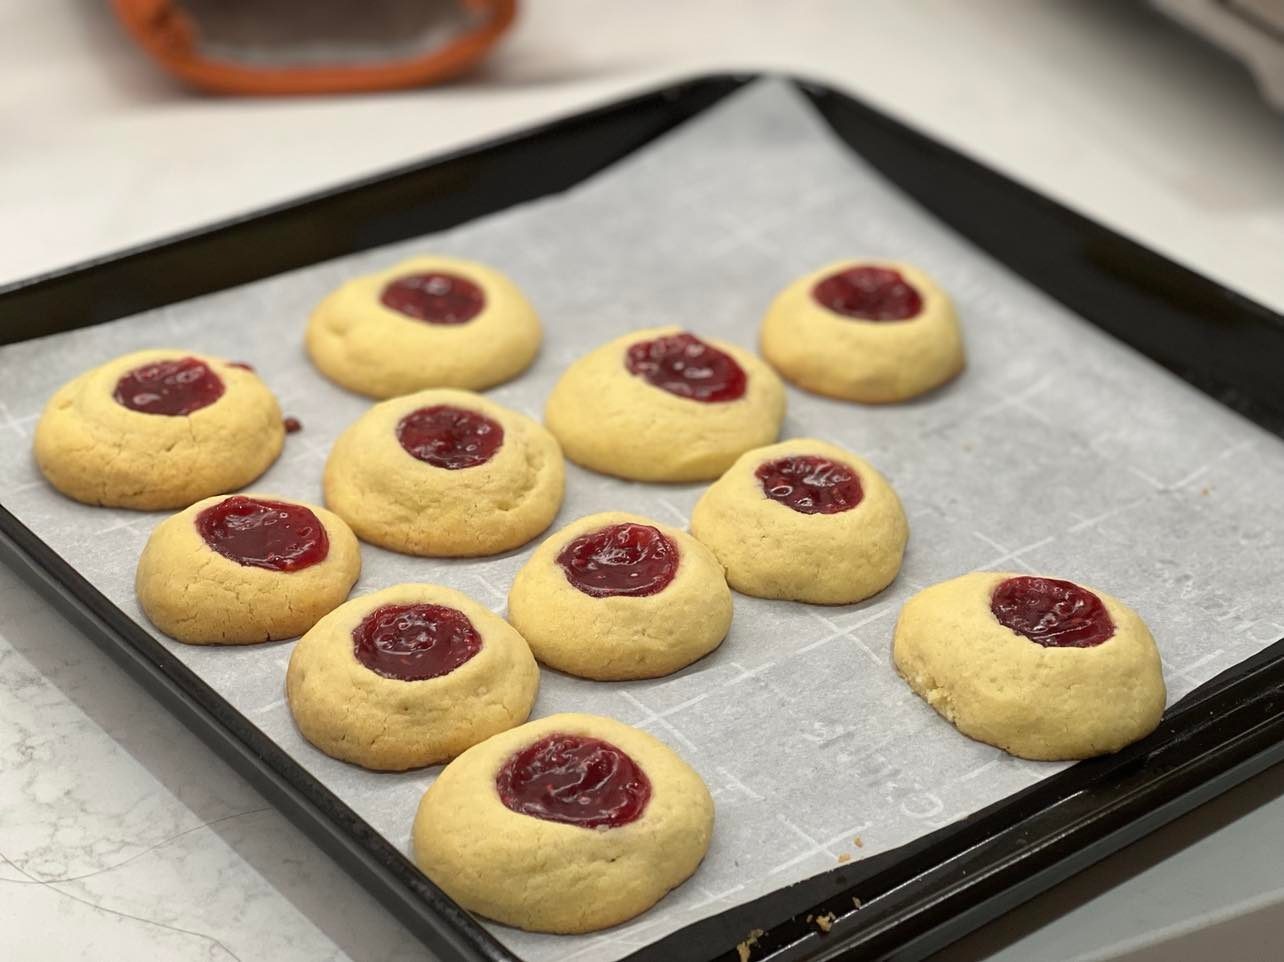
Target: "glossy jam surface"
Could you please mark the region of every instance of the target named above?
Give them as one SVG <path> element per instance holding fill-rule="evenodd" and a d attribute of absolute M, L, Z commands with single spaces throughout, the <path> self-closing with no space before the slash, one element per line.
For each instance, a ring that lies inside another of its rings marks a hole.
<path fill-rule="evenodd" d="M 678 569 L 679 557 L 677 546 L 658 529 L 647 525 L 624 523 L 610 526 L 578 537 L 564 547 L 556 559 L 571 585 L 586 594 L 596 598 L 621 595 L 638 597 L 653 595 L 661 591 L 671 583 Z"/>
<path fill-rule="evenodd" d="M 747 380 L 745 372 L 731 356 L 686 331 L 632 344 L 627 350 L 625 364 L 630 373 L 643 378 L 650 384 L 677 396 L 697 401 L 711 403 L 733 401 L 745 395 Z"/>
<path fill-rule="evenodd" d="M 556 733 L 545 737 L 512 756 L 498 773 L 496 786 L 503 804 L 512 811 L 542 819 L 590 828 L 622 826 L 635 820 L 643 813 L 651 794 L 651 785 L 646 775 L 628 755 L 614 745 L 588 736 Z"/>
<path fill-rule="evenodd" d="M 461 324 L 470 321 L 482 311 L 485 305 L 485 295 L 479 286 L 460 276 L 443 272 L 430 272 L 403 276 L 395 279 L 384 287 L 380 299 L 383 305 L 411 318 L 435 324 Z"/>
<path fill-rule="evenodd" d="M 437 405 L 419 409 L 405 416 L 398 424 L 396 433 L 401 446 L 412 456 L 435 467 L 451 470 L 470 468 L 486 463 L 495 455 L 503 443 L 504 433 L 501 424 L 478 412 L 445 405 Z"/>
<path fill-rule="evenodd" d="M 895 270 L 872 266 L 859 266 L 836 273 L 823 279 L 813 287 L 812 296 L 821 306 L 847 317 L 877 321 L 907 320 L 916 316 L 922 311 L 922 299 L 918 291 Z"/>
<path fill-rule="evenodd" d="M 424 603 L 385 605 L 369 613 L 352 632 L 355 657 L 370 670 L 386 678 L 407 681 L 417 681 L 443 676 L 463 665 L 482 649 L 481 637 L 464 612 L 445 606 Z"/>
<path fill-rule="evenodd" d="M 300 505 L 236 495 L 225 499 L 201 511 L 196 518 L 197 531 L 212 550 L 241 565 L 288 573 L 298 571 L 323 561 L 328 555 L 329 543 L 325 528 L 312 510 Z"/>
<path fill-rule="evenodd" d="M 122 406 L 141 413 L 169 416 L 184 416 L 212 404 L 222 396 L 225 389 L 222 380 L 201 360 L 190 356 L 151 363 L 132 370 L 121 377 L 115 386 L 114 399 Z"/>
<path fill-rule="evenodd" d="M 817 456 L 791 456 L 762 464 L 754 471 L 763 491 L 767 497 L 803 514 L 834 514 L 849 510 L 857 506 L 863 498 L 863 490 L 857 473 L 850 466 Z"/>
<path fill-rule="evenodd" d="M 1044 647 L 1069 647 L 1084 648 L 1099 645 L 1114 635 L 1115 626 L 1100 598 L 1090 591 L 1072 582 L 1028 576 L 1018 576 L 1004 581 L 994 590 L 990 610 L 1002 625 Z"/>

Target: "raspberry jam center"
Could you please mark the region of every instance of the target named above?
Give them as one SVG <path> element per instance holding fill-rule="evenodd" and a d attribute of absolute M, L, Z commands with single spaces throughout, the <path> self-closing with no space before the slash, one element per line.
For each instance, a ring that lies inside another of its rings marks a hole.
<path fill-rule="evenodd" d="M 653 595 L 661 591 L 671 583 L 677 571 L 679 557 L 676 545 L 655 527 L 645 525 L 627 523 L 613 525 L 578 537 L 563 548 L 557 559 L 571 585 L 591 597 L 626 596 L 636 597 Z"/>
<path fill-rule="evenodd" d="M 457 609 L 433 604 L 387 604 L 369 613 L 352 632 L 355 657 L 377 675 L 396 680 L 417 681 L 446 675 L 467 662 L 482 649 L 481 637 L 467 616 Z"/>
<path fill-rule="evenodd" d="M 325 528 L 313 511 L 300 505 L 236 495 L 225 499 L 201 511 L 196 518 L 196 526 L 205 543 L 217 553 L 241 565 L 288 573 L 298 571 L 323 561 L 328 556 L 329 542 Z"/>
<path fill-rule="evenodd" d="M 462 324 L 471 320 L 481 312 L 485 305 L 485 295 L 478 285 L 458 275 L 442 272 L 428 272 L 408 275 L 394 279 L 384 287 L 380 299 L 383 305 L 413 319 L 435 324 Z"/>
<path fill-rule="evenodd" d="M 117 381 L 113 398 L 124 407 L 142 413 L 169 416 L 184 416 L 212 404 L 222 396 L 225 390 L 223 382 L 203 361 L 190 356 L 177 359 L 158 361 L 131 370 Z"/>
<path fill-rule="evenodd" d="M 834 312 L 848 317 L 876 321 L 905 320 L 916 316 L 922 311 L 922 299 L 918 291 L 896 271 L 888 268 L 869 266 L 858 266 L 841 271 L 821 280 L 813 287 L 812 296 L 822 306 Z"/>
<path fill-rule="evenodd" d="M 707 403 L 731 401 L 744 396 L 748 378 L 738 363 L 728 354 L 704 342 L 693 334 L 682 332 L 632 344 L 627 350 L 626 366 L 630 373 L 641 377 L 654 386 L 680 397 Z"/>
<path fill-rule="evenodd" d="M 761 464 L 754 473 L 767 497 L 803 514 L 834 514 L 849 510 L 857 506 L 863 498 L 863 491 L 858 475 L 850 466 L 818 456 L 791 456 Z"/>
<path fill-rule="evenodd" d="M 399 423 L 396 430 L 398 440 L 405 451 L 419 460 L 436 467 L 451 470 L 470 468 L 486 463 L 495 455 L 503 443 L 504 433 L 499 423 L 478 412 L 446 405 L 437 405 L 418 409 L 405 416 Z"/>
<path fill-rule="evenodd" d="M 595 738 L 561 733 L 547 736 L 512 756 L 498 773 L 496 785 L 501 801 L 512 811 L 541 819 L 592 828 L 622 826 L 639 818 L 651 797 L 651 786 L 648 777 L 627 754 L 615 746 Z"/>
<path fill-rule="evenodd" d="M 1115 629 L 1113 622 L 1099 597 L 1087 589 L 1068 581 L 1025 576 L 1006 579 L 996 588 L 992 597 L 991 611 L 1002 625 L 1044 647 L 1067 647 L 1084 648 L 1099 645 L 1113 636 Z"/>

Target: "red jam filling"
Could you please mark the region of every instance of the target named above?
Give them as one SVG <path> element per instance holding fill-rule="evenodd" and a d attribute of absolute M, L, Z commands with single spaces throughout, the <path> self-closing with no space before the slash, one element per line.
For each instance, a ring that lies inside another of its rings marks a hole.
<path fill-rule="evenodd" d="M 486 463 L 495 455 L 503 443 L 504 433 L 499 423 L 478 412 L 445 405 L 438 405 L 419 409 L 405 416 L 399 423 L 396 430 L 397 437 L 404 450 L 417 459 L 435 467 L 451 470 L 470 468 Z"/>
<path fill-rule="evenodd" d="M 429 272 L 403 276 L 392 281 L 384 287 L 380 299 L 382 304 L 408 317 L 434 324 L 460 324 L 468 322 L 480 313 L 485 305 L 485 295 L 479 286 L 460 276 L 442 272 Z"/>
<path fill-rule="evenodd" d="M 387 678 L 406 681 L 416 681 L 443 676 L 463 665 L 482 649 L 481 637 L 464 612 L 432 603 L 385 605 L 369 613 L 352 632 L 355 657 L 373 672 Z"/>
<path fill-rule="evenodd" d="M 1100 598 L 1089 590 L 1068 581 L 1025 576 L 1006 579 L 996 588 L 992 597 L 991 611 L 1002 625 L 1044 647 L 1067 647 L 1084 648 L 1099 645 L 1114 635 L 1115 627 Z"/>
<path fill-rule="evenodd" d="M 819 281 L 812 289 L 812 296 L 820 305 L 836 313 L 849 317 L 875 321 L 905 320 L 916 316 L 922 311 L 922 299 L 918 291 L 895 270 L 872 266 L 858 266 L 841 271 Z"/>
<path fill-rule="evenodd" d="M 302 429 L 302 424 L 299 419 L 292 416 L 288 416 L 283 419 L 283 427 L 286 433 L 296 433 Z"/>
<path fill-rule="evenodd" d="M 300 505 L 234 495 L 201 511 L 196 518 L 197 531 L 212 550 L 241 565 L 282 572 L 294 572 L 323 561 L 328 555 L 329 542 L 325 528 L 312 510 Z"/>
<path fill-rule="evenodd" d="M 113 398 L 122 406 L 141 413 L 169 416 L 184 416 L 212 404 L 222 396 L 225 390 L 222 380 L 202 361 L 192 356 L 176 359 L 159 361 L 139 367 L 123 375 L 116 384 Z"/>
<path fill-rule="evenodd" d="M 626 352 L 626 366 L 630 373 L 644 378 L 649 384 L 680 397 L 708 403 L 737 400 L 744 395 L 748 378 L 738 363 L 728 354 L 704 342 L 693 334 L 682 332 L 632 344 Z"/>
<path fill-rule="evenodd" d="M 679 558 L 677 547 L 669 538 L 652 526 L 627 523 L 613 525 L 578 537 L 563 548 L 556 561 L 564 570 L 567 580 L 579 591 L 596 598 L 621 595 L 634 597 L 654 595 L 669 585 L 676 574 Z"/>
<path fill-rule="evenodd" d="M 761 464 L 754 473 L 767 497 L 803 514 L 834 514 L 849 510 L 857 506 L 863 498 L 863 490 L 857 473 L 849 466 L 819 456 L 792 456 Z"/>
<path fill-rule="evenodd" d="M 590 737 L 560 733 L 547 736 L 515 754 L 507 761 L 497 776 L 496 785 L 502 803 L 512 811 L 542 819 L 590 828 L 623 826 L 639 818 L 651 797 L 651 786 L 648 778 L 638 765 L 620 749 L 606 742 Z"/>

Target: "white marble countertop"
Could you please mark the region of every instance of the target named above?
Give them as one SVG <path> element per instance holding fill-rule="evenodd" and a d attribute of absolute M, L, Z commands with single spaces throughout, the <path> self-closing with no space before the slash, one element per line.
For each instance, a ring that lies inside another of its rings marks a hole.
<path fill-rule="evenodd" d="M 682 75 L 725 68 L 776 68 L 812 75 L 852 90 L 1040 190 L 1277 309 L 1284 309 L 1284 124 L 1261 103 L 1239 67 L 1132 3 L 820 2 L 790 9 L 767 0 L 527 3 L 519 27 L 482 71 L 444 89 L 353 98 L 251 101 L 189 96 L 160 77 L 125 44 L 99 4 L 0 0 L 0 282 L 33 274 L 475 140 Z M 0 569 L 0 958 L 17 960 L 392 960 L 425 958 L 410 935 L 257 794 L 9 571 Z M 1284 894 L 1283 773 L 1272 770 L 942 952 L 954 960 L 1182 959 L 1271 957 Z M 0 422 L 0 430 L 30 432 L 30 425 Z"/>

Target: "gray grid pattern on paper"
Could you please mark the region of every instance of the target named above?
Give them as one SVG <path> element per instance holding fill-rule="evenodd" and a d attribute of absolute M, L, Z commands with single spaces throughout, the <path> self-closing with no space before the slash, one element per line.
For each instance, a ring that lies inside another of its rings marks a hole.
<path fill-rule="evenodd" d="M 785 436 L 817 435 L 863 454 L 888 475 L 906 503 L 912 534 L 903 572 L 887 593 L 855 606 L 818 608 L 737 597 L 733 631 L 718 652 L 668 679 L 599 685 L 545 671 L 536 715 L 574 709 L 610 715 L 653 732 L 692 762 L 716 796 L 719 817 L 711 852 L 693 879 L 635 922 L 593 936 L 558 938 L 492 927 L 501 940 L 530 960 L 612 960 L 698 918 L 850 860 L 888 850 L 1034 782 L 1061 766 L 1024 762 L 959 736 L 902 685 L 890 666 L 889 643 L 896 612 L 913 590 L 971 570 L 989 568 L 1046 572 L 1098 585 L 1135 605 L 1156 630 L 1172 700 L 1284 634 L 1284 520 L 1259 509 L 1264 492 L 1284 491 L 1284 445 L 1065 311 L 930 220 L 839 146 L 795 93 L 771 83 L 751 89 L 572 192 L 481 220 L 435 237 L 350 257 L 84 331 L 0 349 L 0 477 L 5 505 L 140 622 L 128 564 L 160 516 L 75 506 L 42 485 L 28 452 L 34 420 L 52 390 L 88 365 L 140 347 L 168 344 L 252 361 L 304 427 L 254 489 L 318 500 L 321 465 L 332 441 L 369 403 L 326 384 L 308 364 L 299 340 L 312 304 L 344 279 L 426 248 L 475 257 L 503 268 L 528 292 L 547 324 L 547 345 L 530 373 L 490 393 L 496 400 L 535 415 L 561 369 L 589 347 L 635 328 L 671 321 L 751 347 L 762 310 L 781 285 L 828 260 L 859 254 L 912 260 L 936 276 L 958 303 L 969 350 L 969 371 L 937 395 L 902 405 L 866 409 L 790 391 Z M 435 773 L 369 774 L 326 758 L 299 739 L 281 695 L 288 643 L 235 651 L 167 645 L 397 846 L 405 850 L 415 804 Z M 404 580 L 445 582 L 501 612 L 512 577 L 531 549 L 469 562 L 411 559 L 367 547 L 359 593 Z M 559 525 L 596 510 L 623 509 L 684 525 L 701 487 L 650 486 L 597 477 L 572 466 Z"/>

